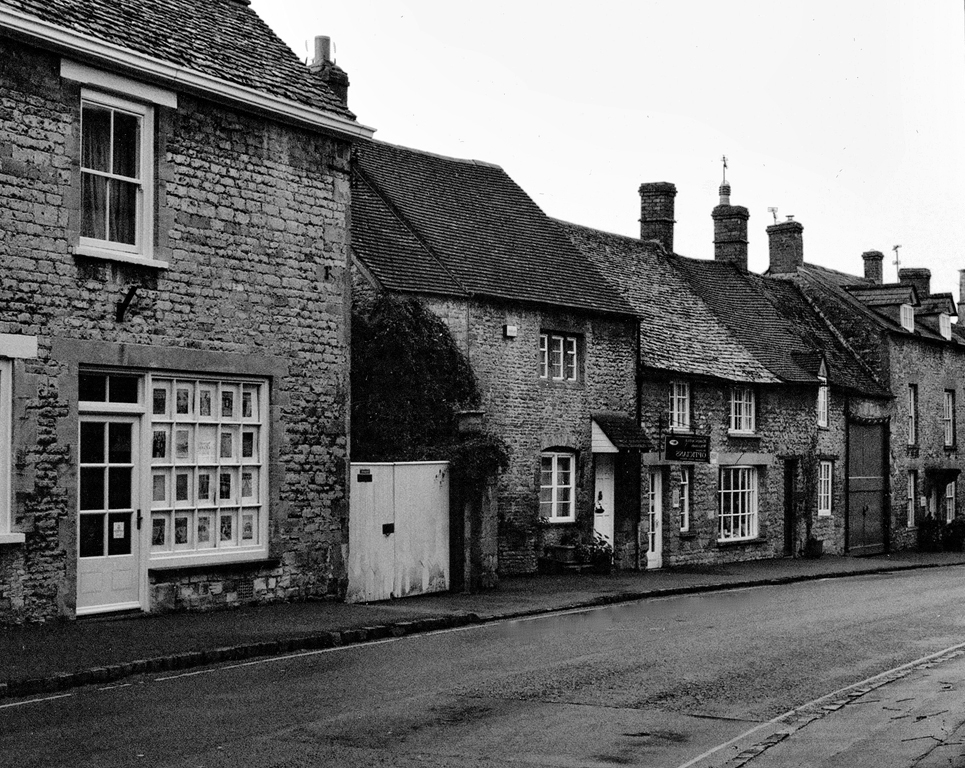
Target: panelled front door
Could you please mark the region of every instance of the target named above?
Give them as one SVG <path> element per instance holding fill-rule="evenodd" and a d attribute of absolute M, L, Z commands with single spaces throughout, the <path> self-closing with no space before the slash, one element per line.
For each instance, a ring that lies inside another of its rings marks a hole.
<path fill-rule="evenodd" d="M 138 420 L 118 415 L 80 418 L 79 447 L 77 614 L 84 614 L 141 608 L 140 594 L 139 539 L 138 527 L 139 505 L 138 462 L 139 440 Z"/>
<path fill-rule="evenodd" d="M 594 514 L 594 531 L 613 546 L 614 542 L 614 461 L 616 454 L 610 453 L 594 453 L 595 469 Z"/>
<path fill-rule="evenodd" d="M 885 446 L 885 425 L 850 423 L 848 427 L 848 475 L 847 482 L 848 500 L 847 535 L 848 551 L 853 554 L 877 554 L 886 550 L 885 499 L 887 464 Z"/>
<path fill-rule="evenodd" d="M 649 516 L 648 535 L 647 568 L 654 569 L 662 567 L 662 477 L 660 469 L 650 469 L 649 474 Z"/>

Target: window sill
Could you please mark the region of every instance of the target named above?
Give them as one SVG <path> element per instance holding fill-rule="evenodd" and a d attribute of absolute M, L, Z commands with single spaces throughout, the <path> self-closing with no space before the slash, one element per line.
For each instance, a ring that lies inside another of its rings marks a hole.
<path fill-rule="evenodd" d="M 679 538 L 685 540 L 692 540 L 697 538 L 696 532 L 687 530 L 689 531 L 679 531 Z"/>
<path fill-rule="evenodd" d="M 556 518 L 542 517 L 540 518 L 543 523 L 553 525 L 568 524 L 572 524 L 576 522 L 576 518 L 575 517 L 561 518 Z"/>
<path fill-rule="evenodd" d="M 819 511 L 816 516 L 819 518 L 830 518 L 832 517 L 832 513 L 831 511 L 823 512 Z"/>
<path fill-rule="evenodd" d="M 126 263 L 156 269 L 166 269 L 170 267 L 168 262 L 153 259 L 107 248 L 101 248 L 85 245 L 78 245 L 74 247 L 74 255 L 106 261 Z"/>
<path fill-rule="evenodd" d="M 149 572 L 196 568 L 203 569 L 225 565 L 256 564 L 255 565 L 268 563 L 274 561 L 267 557 L 267 552 L 263 550 L 250 551 L 232 552 L 215 556 L 207 553 L 203 555 L 177 555 L 152 558 L 149 562 L 148 567 Z"/>
<path fill-rule="evenodd" d="M 760 439 L 761 435 L 755 431 L 744 431 L 728 430 L 727 435 L 732 438 L 749 439 Z"/>
<path fill-rule="evenodd" d="M 717 540 L 716 544 L 718 548 L 732 547 L 746 545 L 756 545 L 766 543 L 767 539 L 759 536 L 758 537 L 745 539 L 735 539 Z"/>
<path fill-rule="evenodd" d="M 25 543 L 25 533 L 15 533 L 0 533 L 0 545 L 7 544 L 21 544 Z"/>
<path fill-rule="evenodd" d="M 952 453 L 957 452 L 958 448 L 956 443 L 951 445 L 944 445 L 943 448 L 946 453 Z"/>

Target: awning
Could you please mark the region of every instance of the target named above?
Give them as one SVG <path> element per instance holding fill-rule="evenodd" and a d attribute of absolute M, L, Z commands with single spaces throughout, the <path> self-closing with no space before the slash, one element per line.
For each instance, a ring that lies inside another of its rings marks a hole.
<path fill-rule="evenodd" d="M 593 453 L 615 453 L 621 450 L 638 450 L 647 451 L 652 449 L 652 444 L 643 431 L 633 418 L 618 414 L 592 414 Z"/>

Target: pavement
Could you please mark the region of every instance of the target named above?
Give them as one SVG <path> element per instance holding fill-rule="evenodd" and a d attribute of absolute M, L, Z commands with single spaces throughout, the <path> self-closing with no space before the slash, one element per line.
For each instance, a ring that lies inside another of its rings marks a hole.
<path fill-rule="evenodd" d="M 860 558 L 827 556 L 817 559 L 781 559 L 608 574 L 570 574 L 504 578 L 496 590 L 478 593 L 439 593 L 365 605 L 320 601 L 252 606 L 201 613 L 143 614 L 113 618 L 90 618 L 0 629 L 0 697 L 19 697 L 114 681 L 131 675 L 201 666 L 229 661 L 365 642 L 396 636 L 655 597 L 923 568 L 965 566 L 965 553 L 917 553 L 911 552 Z"/>

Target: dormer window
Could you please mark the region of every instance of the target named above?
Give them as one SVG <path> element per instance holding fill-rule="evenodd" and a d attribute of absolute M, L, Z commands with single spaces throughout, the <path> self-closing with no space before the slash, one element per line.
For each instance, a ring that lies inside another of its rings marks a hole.
<path fill-rule="evenodd" d="M 818 374 L 819 385 L 817 403 L 817 423 L 818 427 L 825 428 L 829 427 L 829 391 L 826 364 L 822 361 Z"/>
<path fill-rule="evenodd" d="M 945 313 L 939 314 L 939 330 L 942 337 L 947 340 L 951 340 L 951 320 L 949 315 Z"/>
<path fill-rule="evenodd" d="M 913 333 L 915 329 L 915 322 L 914 311 L 911 305 L 907 304 L 902 304 L 900 307 L 900 325 L 906 330 Z"/>

